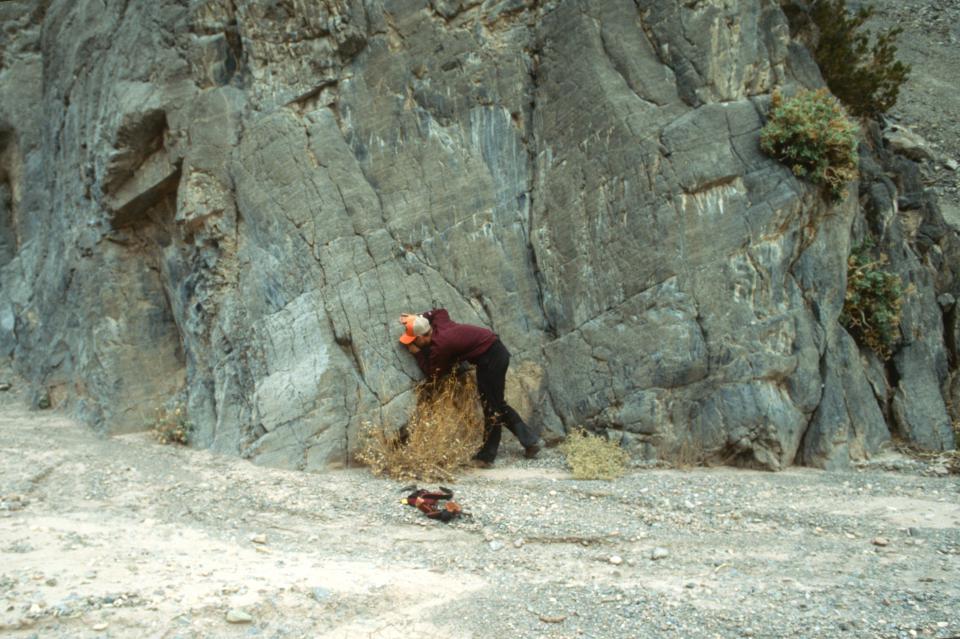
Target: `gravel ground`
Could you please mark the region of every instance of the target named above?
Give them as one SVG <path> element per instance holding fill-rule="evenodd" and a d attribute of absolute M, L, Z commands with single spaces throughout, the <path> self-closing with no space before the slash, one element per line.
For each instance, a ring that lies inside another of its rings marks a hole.
<path fill-rule="evenodd" d="M 888 455 L 855 472 L 829 473 L 800 468 L 774 474 L 724 468 L 681 470 L 636 467 L 616 482 L 571 480 L 557 449 L 546 449 L 538 460 L 525 460 L 511 438 L 493 470 L 471 470 L 451 487 L 472 516 L 445 526 L 398 502 L 405 486 L 356 468 L 315 475 L 257 467 L 236 458 L 156 443 L 144 434 L 101 439 L 54 411 L 29 412 L 16 384 L 0 396 L 0 634 L 12 637 L 294 637 L 461 638 L 512 637 L 950 637 L 960 635 L 960 481 L 937 464 Z"/>

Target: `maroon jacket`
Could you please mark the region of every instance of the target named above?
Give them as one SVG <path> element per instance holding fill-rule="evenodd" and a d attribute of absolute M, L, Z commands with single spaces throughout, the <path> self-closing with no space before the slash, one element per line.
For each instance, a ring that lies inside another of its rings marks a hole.
<path fill-rule="evenodd" d="M 430 346 L 414 354 L 420 368 L 427 377 L 439 377 L 449 372 L 459 360 L 465 360 L 475 364 L 477 359 L 491 347 L 498 339 L 497 335 L 488 329 L 478 326 L 453 322 L 445 309 L 434 309 L 422 314 L 429 320 L 432 330 L 432 338 Z"/>

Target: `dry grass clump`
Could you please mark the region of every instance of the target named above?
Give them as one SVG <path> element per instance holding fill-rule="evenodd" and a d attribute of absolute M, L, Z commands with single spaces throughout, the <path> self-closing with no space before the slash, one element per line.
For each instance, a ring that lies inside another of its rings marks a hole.
<path fill-rule="evenodd" d="M 385 475 L 397 480 L 448 481 L 452 479 L 456 470 L 467 465 L 482 445 L 484 422 L 473 375 L 449 375 L 434 383 L 422 383 L 416 388 L 417 406 L 405 429 L 399 432 L 388 432 L 367 422 L 360 434 L 361 442 L 355 457 L 357 461 L 370 467 L 375 475 Z"/>
<path fill-rule="evenodd" d="M 590 434 L 581 429 L 576 429 L 569 433 L 560 447 L 563 453 L 575 479 L 616 479 L 624 474 L 629 457 L 626 451 L 621 448 L 618 443 L 609 441 L 602 437 Z"/>
<path fill-rule="evenodd" d="M 681 469 L 688 469 L 706 464 L 706 454 L 701 444 L 697 443 L 690 437 L 685 437 L 680 443 L 670 460 L 674 467 Z"/>

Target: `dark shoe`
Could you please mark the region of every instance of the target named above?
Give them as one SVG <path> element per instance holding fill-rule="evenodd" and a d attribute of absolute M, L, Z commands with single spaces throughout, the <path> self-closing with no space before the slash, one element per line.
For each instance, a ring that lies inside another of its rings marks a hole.
<path fill-rule="evenodd" d="M 540 446 L 536 444 L 524 447 L 524 457 L 528 459 L 532 459 L 536 458 L 540 451 Z"/>
<path fill-rule="evenodd" d="M 479 459 L 474 459 L 469 463 L 473 468 L 484 469 L 488 469 L 492 467 L 494 463 Z"/>

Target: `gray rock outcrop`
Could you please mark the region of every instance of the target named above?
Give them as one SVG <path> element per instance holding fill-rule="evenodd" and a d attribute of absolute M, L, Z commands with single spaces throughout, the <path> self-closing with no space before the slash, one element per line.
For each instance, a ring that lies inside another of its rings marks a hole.
<path fill-rule="evenodd" d="M 693 448 L 699 458 L 777 469 L 796 462 L 835 469 L 876 452 L 892 434 L 937 451 L 953 446 L 947 399 L 956 393 L 956 310 L 936 299 L 957 295 L 957 239 L 928 197 L 910 218 L 898 210 L 898 197 L 912 189 L 909 159 L 864 147 L 865 181 L 836 206 L 758 150 L 770 90 L 821 84 L 819 73 L 778 6 L 756 0 L 686 3 L 616 0 L 366 0 L 44 1 L 3 2 L 0 85 L 0 346 L 41 393 L 110 434 L 144 429 L 158 407 L 175 400 L 187 406 L 197 445 L 278 466 L 316 470 L 347 461 L 364 421 L 398 427 L 407 418 L 418 368 L 396 344 L 398 313 L 444 305 L 456 320 L 493 327 L 513 353 L 510 398 L 537 426 L 559 432 L 578 425 L 623 430 L 644 456 L 669 458 Z M 850 247 L 868 231 L 878 238 L 912 293 L 904 312 L 902 345 L 888 367 L 858 347 L 840 325 Z"/>

